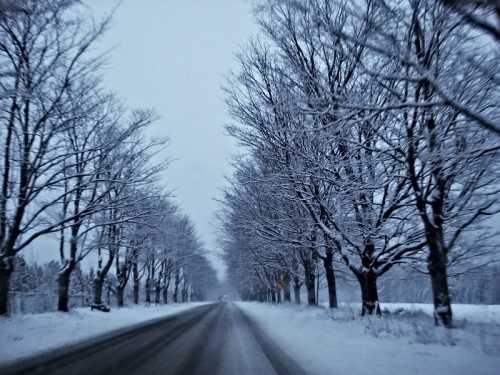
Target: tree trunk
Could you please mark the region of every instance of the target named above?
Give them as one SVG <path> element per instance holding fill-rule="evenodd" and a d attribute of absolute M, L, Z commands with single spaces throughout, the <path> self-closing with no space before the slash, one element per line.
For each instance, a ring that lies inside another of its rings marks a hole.
<path fill-rule="evenodd" d="M 298 277 L 295 277 L 294 280 L 294 302 L 299 305 L 301 304 L 301 294 L 300 296 L 301 290 L 301 283 Z"/>
<path fill-rule="evenodd" d="M 165 285 L 163 291 L 163 302 L 164 304 L 168 304 L 168 291 L 170 282 L 170 278 L 169 276 L 168 280 Z"/>
<path fill-rule="evenodd" d="M 70 279 L 73 267 L 67 265 L 58 275 L 58 311 L 67 312 L 69 311 L 69 295 Z"/>
<path fill-rule="evenodd" d="M 263 288 L 260 292 L 260 302 L 268 302 L 268 294 L 266 290 L 264 289 Z"/>
<path fill-rule="evenodd" d="M 99 271 L 98 272 L 94 281 L 94 304 L 100 305 L 103 304 L 103 297 L 102 299 L 104 286 L 107 274 L 109 270 L 109 267 L 105 267 L 103 270 Z M 110 287 L 108 287 L 107 294 L 108 303 L 109 305 L 110 293 Z"/>
<path fill-rule="evenodd" d="M 277 297 L 277 301 L 276 301 L 279 305 L 282 301 L 282 294 L 281 289 L 277 289 L 276 291 Z"/>
<path fill-rule="evenodd" d="M 333 267 L 333 252 L 327 249 L 326 256 L 322 259 L 323 261 L 327 283 L 329 299 L 329 308 L 337 308 L 338 306 L 336 288 L 336 284 L 335 275 Z"/>
<path fill-rule="evenodd" d="M 9 303 L 8 298 L 9 287 L 10 277 L 12 273 L 13 269 L 13 262 L 4 258 L 0 258 L 0 316 L 7 315 L 9 313 L 8 304 Z"/>
<path fill-rule="evenodd" d="M 316 305 L 317 303 L 315 291 L 315 282 L 316 278 L 315 273 L 315 258 L 316 256 L 312 249 L 303 250 L 301 255 L 303 268 L 304 272 L 304 283 L 306 288 L 308 305 Z"/>
<path fill-rule="evenodd" d="M 307 292 L 308 304 L 309 305 L 315 305 L 317 304 L 315 291 L 315 274 L 313 270 L 310 266 L 305 267 L 305 284 Z"/>
<path fill-rule="evenodd" d="M 114 253 L 111 250 L 105 265 L 101 269 L 101 259 L 99 259 L 99 268 L 97 272 L 96 277 L 94 281 L 94 303 L 99 305 L 103 303 L 102 300 L 102 294 L 105 280 L 108 273 L 113 263 L 114 257 Z"/>
<path fill-rule="evenodd" d="M 439 251 L 439 246 L 432 246 L 429 243 L 430 251 L 428 262 L 428 269 L 430 274 L 433 294 L 434 316 L 436 325 L 442 324 L 445 328 L 451 328 L 453 322 L 452 317 L 451 298 L 450 300 L 447 272 L 447 263 L 443 251 Z"/>
<path fill-rule="evenodd" d="M 155 286 L 155 304 L 160 304 L 161 289 L 161 285 L 159 280 L 157 280 Z"/>
<path fill-rule="evenodd" d="M 284 290 L 283 288 L 284 294 L 284 301 L 287 302 L 291 302 L 291 293 L 290 284 L 291 280 L 290 275 L 287 271 L 284 276 L 283 278 Z"/>
<path fill-rule="evenodd" d="M 145 296 L 146 304 L 150 304 L 151 302 L 151 286 L 150 288 L 151 281 L 148 277 L 146 280 L 145 289 Z"/>
<path fill-rule="evenodd" d="M 163 303 L 166 304 L 168 304 L 168 290 L 166 286 L 163 290 L 162 295 L 163 299 Z"/>
<path fill-rule="evenodd" d="M 107 305 L 110 306 L 111 304 L 111 286 L 112 288 L 111 282 L 108 281 L 107 284 Z"/>
<path fill-rule="evenodd" d="M 367 272 L 361 272 L 356 275 L 360 284 L 362 295 L 362 317 L 366 314 L 373 315 L 374 312 L 378 315 L 381 315 L 381 311 L 379 302 L 377 286 L 377 276 L 372 270 Z"/>
<path fill-rule="evenodd" d="M 176 271 L 175 277 L 174 290 L 173 297 L 174 303 L 178 303 L 178 297 L 180 278 L 179 271 Z"/>
<path fill-rule="evenodd" d="M 133 276 L 134 285 L 133 286 L 133 301 L 135 305 L 139 304 L 139 298 L 140 284 L 138 268 L 137 262 L 135 262 L 134 261 L 132 270 Z"/>
<path fill-rule="evenodd" d="M 116 276 L 117 280 L 116 287 L 116 291 L 117 303 L 118 307 L 124 307 L 124 291 L 128 283 L 129 278 L 130 274 L 130 264 L 127 259 L 123 264 L 120 264 L 119 259 L 119 253 L 117 250 L 116 261 Z M 128 258 L 128 255 L 125 257 Z"/>
<path fill-rule="evenodd" d="M 102 303 L 102 293 L 103 289 L 104 279 L 98 276 L 94 279 L 94 304 L 99 305 L 103 304 Z"/>
<path fill-rule="evenodd" d="M 117 285 L 116 291 L 117 299 L 117 303 L 118 307 L 123 307 L 124 305 L 124 290 L 125 288 L 119 285 Z"/>

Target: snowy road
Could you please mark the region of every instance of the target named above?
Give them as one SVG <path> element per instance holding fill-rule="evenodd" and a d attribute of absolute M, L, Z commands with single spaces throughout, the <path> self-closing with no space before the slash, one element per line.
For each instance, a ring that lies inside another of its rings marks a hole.
<path fill-rule="evenodd" d="M 114 337 L 87 343 L 68 350 L 61 350 L 23 362 L 7 368 L 0 368 L 0 374 L 62 374 L 66 375 L 87 374 L 162 374 L 215 374 L 219 375 L 230 374 L 286 375 L 305 374 L 303 370 L 277 346 L 251 321 L 233 303 L 219 303 L 195 308 L 143 327 L 126 332 Z"/>

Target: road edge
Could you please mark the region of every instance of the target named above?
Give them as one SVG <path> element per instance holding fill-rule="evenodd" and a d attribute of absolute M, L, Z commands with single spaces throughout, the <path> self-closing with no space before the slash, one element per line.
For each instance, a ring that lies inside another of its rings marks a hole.
<path fill-rule="evenodd" d="M 35 369 L 42 364 L 47 364 L 55 362 L 63 358 L 85 350 L 98 349 L 99 346 L 106 345 L 113 341 L 116 341 L 142 331 L 146 329 L 150 329 L 157 325 L 161 325 L 171 320 L 173 321 L 179 318 L 179 316 L 186 313 L 190 313 L 196 310 L 203 309 L 213 305 L 215 303 L 208 303 L 200 306 L 196 306 L 161 317 L 154 318 L 124 327 L 118 328 L 93 336 L 83 339 L 80 341 L 60 346 L 37 352 L 32 355 L 21 357 L 3 362 L 0 362 L 0 372 L 2 375 L 17 374 L 21 374 L 29 371 Z"/>

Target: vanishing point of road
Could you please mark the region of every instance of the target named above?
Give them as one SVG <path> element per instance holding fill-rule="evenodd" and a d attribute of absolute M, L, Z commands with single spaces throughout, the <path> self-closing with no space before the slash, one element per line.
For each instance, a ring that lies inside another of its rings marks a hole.
<path fill-rule="evenodd" d="M 18 374 L 61 375 L 126 375 L 131 374 L 192 375 L 292 375 L 307 374 L 304 370 L 279 347 L 250 319 L 235 304 L 223 302 L 198 307 L 134 328 L 122 330 L 113 334 L 87 341 L 69 348 L 51 352 L 18 362 L 0 369 L 2 375 Z"/>

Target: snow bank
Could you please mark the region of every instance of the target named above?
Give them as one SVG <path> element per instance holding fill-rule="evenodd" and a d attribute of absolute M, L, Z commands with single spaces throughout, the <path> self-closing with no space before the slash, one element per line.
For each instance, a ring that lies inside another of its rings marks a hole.
<path fill-rule="evenodd" d="M 90 311 L 90 308 L 84 308 L 76 309 L 68 313 L 52 312 L 39 314 L 21 315 L 10 317 L 0 317 L 0 362 L 6 362 L 25 357 L 44 351 L 57 348 L 69 344 L 73 344 L 100 334 L 157 318 L 175 314 L 203 304 L 204 303 L 190 303 L 188 304 L 152 306 L 137 306 L 114 309 L 109 313 Z"/>
<path fill-rule="evenodd" d="M 333 312 L 327 309 L 288 305 L 275 306 L 255 303 L 237 303 L 240 308 L 259 323 L 266 332 L 308 370 L 316 374 L 385 375 L 415 374 L 498 375 L 500 367 L 500 326 L 493 323 L 487 324 L 468 324 L 461 328 L 450 330 L 434 327 L 432 321 L 427 315 L 417 314 L 403 316 L 390 314 L 381 318 L 375 317 L 360 318 L 358 309 L 343 307 Z"/>

